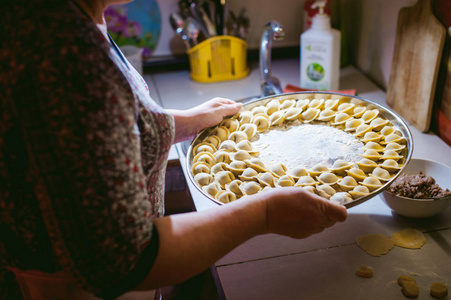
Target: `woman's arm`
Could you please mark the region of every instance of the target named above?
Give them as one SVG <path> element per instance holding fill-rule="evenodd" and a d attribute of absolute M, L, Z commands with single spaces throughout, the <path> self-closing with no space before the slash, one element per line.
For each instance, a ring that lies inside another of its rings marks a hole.
<path fill-rule="evenodd" d="M 238 112 L 241 107 L 241 104 L 229 99 L 221 98 L 215 98 L 195 107 L 187 110 L 167 110 L 174 116 L 175 126 L 175 138 L 174 143 L 180 142 L 194 137 L 202 129 L 216 125 L 222 121 L 224 117 L 233 115 Z"/>
<path fill-rule="evenodd" d="M 232 203 L 202 212 L 198 212 L 174 215 L 156 219 L 155 224 L 159 233 L 160 245 L 156 260 L 146 279 L 136 288 L 141 290 L 164 286 L 181 282 L 205 270 L 220 258 L 240 244 L 257 235 L 268 233 L 275 233 L 297 238 L 304 238 L 320 232 L 338 222 L 344 221 L 348 215 L 345 208 L 298 188 L 280 188 L 242 198 Z"/>

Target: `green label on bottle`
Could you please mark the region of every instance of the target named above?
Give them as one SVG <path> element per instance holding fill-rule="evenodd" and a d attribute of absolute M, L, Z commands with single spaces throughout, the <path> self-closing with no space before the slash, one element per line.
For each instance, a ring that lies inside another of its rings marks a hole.
<path fill-rule="evenodd" d="M 317 63 L 310 63 L 312 64 L 308 65 L 306 70 L 307 76 L 310 80 L 315 81 L 319 81 L 324 78 L 325 72 L 323 66 Z"/>

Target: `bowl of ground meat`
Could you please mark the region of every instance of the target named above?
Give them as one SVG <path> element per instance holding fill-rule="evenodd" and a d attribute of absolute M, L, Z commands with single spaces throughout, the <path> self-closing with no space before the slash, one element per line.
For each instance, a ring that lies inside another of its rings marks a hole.
<path fill-rule="evenodd" d="M 412 158 L 400 176 L 389 186 L 383 191 L 382 196 L 383 201 L 395 212 L 400 215 L 413 218 L 425 218 L 434 216 L 445 210 L 451 203 L 451 167 L 438 162 L 429 160 Z"/>

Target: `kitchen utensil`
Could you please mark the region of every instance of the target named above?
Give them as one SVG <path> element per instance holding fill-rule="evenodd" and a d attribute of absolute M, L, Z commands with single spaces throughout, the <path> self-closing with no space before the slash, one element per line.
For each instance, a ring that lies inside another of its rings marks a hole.
<path fill-rule="evenodd" d="M 201 27 L 197 21 L 193 18 L 189 17 L 185 20 L 184 25 L 184 31 L 186 34 L 188 38 L 189 42 L 191 46 L 192 47 L 196 45 L 201 41 L 205 39 L 201 31 Z"/>
<path fill-rule="evenodd" d="M 387 104 L 423 133 L 429 130 L 433 103 L 438 71 L 446 33 L 444 28 L 432 13 L 431 0 L 419 0 L 414 6 L 403 8 L 399 11 L 394 52 L 386 98 Z"/>
<path fill-rule="evenodd" d="M 203 10 L 197 3 L 193 2 L 190 5 L 190 11 L 192 16 L 197 22 L 205 37 L 205 38 L 209 38 L 211 36 L 215 36 L 216 32 L 213 25 L 206 14 L 202 12 L 204 11 Z"/>
<path fill-rule="evenodd" d="M 396 113 L 391 110 L 373 102 L 365 99 L 353 96 L 329 92 L 320 92 L 326 96 L 335 95 L 343 96 L 352 98 L 349 101 L 358 105 L 366 106 L 367 110 L 374 109 L 378 109 L 383 117 L 392 123 L 394 127 L 398 129 L 402 134 L 406 141 L 406 148 L 403 149 L 403 155 L 405 159 L 403 166 L 400 171 L 382 186 L 373 191 L 369 194 L 345 204 L 345 207 L 349 208 L 364 202 L 380 193 L 394 181 L 403 171 L 410 159 L 413 151 L 413 144 L 412 136 L 409 129 L 405 123 Z M 195 180 L 191 172 L 194 158 L 193 151 L 194 147 L 203 141 L 208 136 L 209 136 L 214 127 L 210 127 L 200 132 L 192 142 L 188 150 L 186 164 L 189 178 L 197 189 L 209 199 L 219 205 L 223 205 L 223 203 L 213 198 L 200 187 Z M 251 101 L 243 105 L 242 110 L 250 110 L 256 106 L 263 106 L 272 100 L 276 99 L 280 100 L 301 98 L 303 95 L 313 93 L 310 91 L 308 92 L 299 92 L 261 98 Z"/>
<path fill-rule="evenodd" d="M 399 214 L 407 217 L 418 218 L 424 218 L 433 216 L 438 214 L 445 209 L 451 204 L 451 195 L 437 199 L 414 199 L 395 195 L 387 191 L 383 191 L 382 196 L 383 201 L 394 211 Z M 445 165 L 434 161 L 422 159 L 417 159 L 413 158 L 409 163 L 404 170 L 404 174 L 415 175 L 421 172 L 426 175 L 434 178 L 439 186 L 444 189 L 446 188 L 451 189 L 451 184 L 449 180 L 451 177 L 451 167 Z"/>
<path fill-rule="evenodd" d="M 181 15 L 178 13 L 174 12 L 170 14 L 169 19 L 171 26 L 176 33 L 181 36 L 187 48 L 188 49 L 192 47 L 188 36 L 185 29 L 185 21 Z"/>

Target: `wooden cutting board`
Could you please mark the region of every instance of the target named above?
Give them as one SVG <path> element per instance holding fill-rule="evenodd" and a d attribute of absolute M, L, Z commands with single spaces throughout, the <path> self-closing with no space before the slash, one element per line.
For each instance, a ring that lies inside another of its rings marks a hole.
<path fill-rule="evenodd" d="M 414 6 L 401 8 L 398 18 L 394 52 L 387 92 L 386 103 L 411 124 L 424 133 L 428 131 L 430 124 L 437 77 L 446 34 L 445 28 L 436 18 L 433 13 L 430 0 L 419 0 Z"/>

